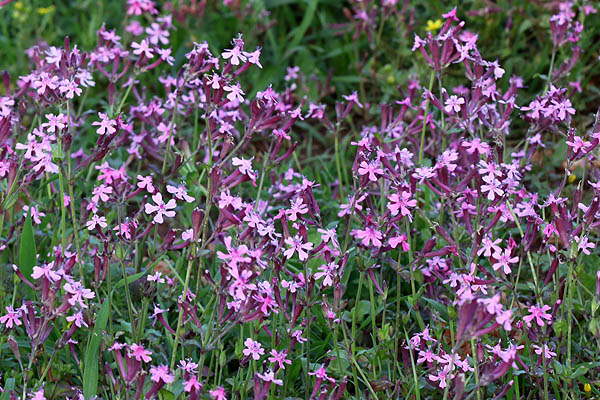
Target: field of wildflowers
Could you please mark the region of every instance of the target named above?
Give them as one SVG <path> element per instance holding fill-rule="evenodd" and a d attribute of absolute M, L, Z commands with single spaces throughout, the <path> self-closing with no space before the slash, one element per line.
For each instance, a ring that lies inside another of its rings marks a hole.
<path fill-rule="evenodd" d="M 579 399 L 600 397 L 600 260 L 597 249 L 600 223 L 600 17 L 594 1 L 471 1 L 451 2 L 395 0 L 160 0 L 92 1 L 0 0 L 0 327 L 0 400 L 55 399 L 316 399 Z"/>

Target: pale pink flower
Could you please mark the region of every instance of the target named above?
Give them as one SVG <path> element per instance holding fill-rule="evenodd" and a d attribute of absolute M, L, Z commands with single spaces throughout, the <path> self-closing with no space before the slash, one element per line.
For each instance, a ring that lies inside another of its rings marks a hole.
<path fill-rule="evenodd" d="M 170 218 L 174 217 L 177 213 L 172 209 L 176 208 L 176 203 L 175 199 L 171 199 L 166 203 L 164 203 L 161 193 L 157 193 L 152 196 L 152 200 L 157 204 L 145 203 L 145 214 L 152 214 L 157 213 L 152 220 L 156 223 L 161 224 L 164 222 L 163 215 Z"/>

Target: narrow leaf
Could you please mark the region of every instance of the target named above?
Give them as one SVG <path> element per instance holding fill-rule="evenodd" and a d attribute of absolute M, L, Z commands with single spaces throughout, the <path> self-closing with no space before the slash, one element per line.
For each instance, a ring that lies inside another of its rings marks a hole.
<path fill-rule="evenodd" d="M 99 350 L 103 335 L 103 332 L 106 328 L 109 312 L 108 301 L 106 298 L 98 312 L 96 321 L 92 335 L 85 353 L 85 357 L 83 383 L 83 392 L 85 400 L 89 400 L 97 395 L 99 364 Z"/>
<path fill-rule="evenodd" d="M 26 218 L 21 235 L 19 249 L 19 254 L 18 259 L 19 263 L 19 267 L 22 273 L 26 278 L 30 279 L 33 269 L 37 262 L 35 240 L 33 226 L 32 227 L 31 211 L 29 211 Z"/>

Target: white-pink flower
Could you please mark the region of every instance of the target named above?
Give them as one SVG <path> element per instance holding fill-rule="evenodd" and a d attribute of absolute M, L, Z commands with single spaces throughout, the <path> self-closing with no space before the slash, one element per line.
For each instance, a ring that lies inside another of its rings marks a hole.
<path fill-rule="evenodd" d="M 172 210 L 176 207 L 176 203 L 175 199 L 171 199 L 166 203 L 164 203 L 161 193 L 157 193 L 152 196 L 152 200 L 157 204 L 145 203 L 145 210 L 146 214 L 156 214 L 153 219 L 154 223 L 162 224 L 164 221 L 163 216 L 171 218 L 175 216 L 176 212 Z"/>

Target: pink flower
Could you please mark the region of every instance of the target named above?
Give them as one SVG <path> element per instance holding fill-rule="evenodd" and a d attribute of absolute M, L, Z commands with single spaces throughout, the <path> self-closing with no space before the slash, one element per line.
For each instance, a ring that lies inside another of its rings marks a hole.
<path fill-rule="evenodd" d="M 14 310 L 10 305 L 5 307 L 7 314 L 1 317 L 0 318 L 0 323 L 5 324 L 6 328 L 10 329 L 14 326 L 18 326 L 22 325 L 21 319 L 21 309 Z"/>
<path fill-rule="evenodd" d="M 496 196 L 503 196 L 504 192 L 500 187 L 502 183 L 492 175 L 488 175 L 483 177 L 483 179 L 487 184 L 481 185 L 481 189 L 482 193 L 488 192 L 487 198 L 491 201 L 495 200 Z"/>
<path fill-rule="evenodd" d="M 334 278 L 338 268 L 338 265 L 333 261 L 326 264 L 322 264 L 319 268 L 319 272 L 315 273 L 315 279 L 320 279 L 324 277 L 323 284 L 325 287 L 333 285 L 333 278 Z"/>
<path fill-rule="evenodd" d="M 305 214 L 308 212 L 308 208 L 304 203 L 303 205 L 303 201 L 302 197 L 297 198 L 291 202 L 291 206 L 290 209 L 285 210 L 288 220 L 293 222 L 297 220 L 297 214 Z"/>
<path fill-rule="evenodd" d="M 209 391 L 210 396 L 214 399 L 217 400 L 227 400 L 225 389 L 223 387 L 219 387 L 215 389 Z"/>
<path fill-rule="evenodd" d="M 579 236 L 575 236 L 574 239 L 578 244 L 578 250 L 583 252 L 584 254 L 589 255 L 591 254 L 589 249 L 592 249 L 596 247 L 595 243 L 591 242 L 589 242 L 587 236 L 586 237 L 585 235 L 580 238 Z"/>
<path fill-rule="evenodd" d="M 557 355 L 554 351 L 553 353 L 545 343 L 541 346 L 534 344 L 531 346 L 533 347 L 536 354 L 541 355 L 543 351 L 544 352 L 544 356 L 543 356 L 545 360 L 549 360 L 556 356 Z"/>
<path fill-rule="evenodd" d="M 586 141 L 579 136 L 574 136 L 571 140 L 567 140 L 566 143 L 568 146 L 572 148 L 573 153 L 583 152 L 584 154 L 586 153 L 585 148 L 591 145 L 591 143 L 587 141 Z"/>
<path fill-rule="evenodd" d="M 257 66 L 262 69 L 263 68 L 260 62 L 260 58 L 261 50 L 260 48 L 255 48 L 257 49 L 253 52 L 243 52 L 244 56 L 248 57 L 248 62 Z"/>
<path fill-rule="evenodd" d="M 49 282 L 55 282 L 60 281 L 61 277 L 58 273 L 53 270 L 54 263 L 52 262 L 42 267 L 34 266 L 33 271 L 31 275 L 33 279 L 39 279 L 42 277 L 46 278 Z"/>
<path fill-rule="evenodd" d="M 326 370 L 322 365 L 320 368 L 313 372 L 309 372 L 309 375 L 316 376 L 316 378 L 318 378 L 322 380 L 327 380 L 331 382 L 332 383 L 336 383 L 335 379 L 332 378 L 327 375 Z"/>
<path fill-rule="evenodd" d="M 75 281 L 71 282 L 67 282 L 62 288 L 69 294 L 68 299 L 69 304 L 73 305 L 78 304 L 82 308 L 88 308 L 84 301 L 87 299 L 91 299 L 95 297 L 95 293 L 91 290 L 84 287 L 80 282 Z"/>
<path fill-rule="evenodd" d="M 184 382 L 184 392 L 200 391 L 202 388 L 202 384 L 198 381 L 196 376 L 192 375 L 188 380 Z"/>
<path fill-rule="evenodd" d="M 247 59 L 245 55 L 243 55 L 241 49 L 237 45 L 232 49 L 225 49 L 221 55 L 224 59 L 231 59 L 231 61 L 230 61 L 232 65 L 239 65 L 241 60 L 241 62 L 245 62 Z"/>
<path fill-rule="evenodd" d="M 295 235 L 297 236 L 285 238 L 285 242 L 290 248 L 285 251 L 284 254 L 289 260 L 297 250 L 300 261 L 305 261 L 308 257 L 308 251 L 312 250 L 314 244 L 310 242 L 304 244 L 302 239 L 299 235 Z"/>
<path fill-rule="evenodd" d="M 460 97 L 455 96 L 457 95 L 451 95 L 445 102 L 445 106 L 444 108 L 446 112 L 451 113 L 454 111 L 456 113 L 460 112 L 461 108 L 461 105 L 465 103 L 465 102 L 464 98 Z"/>
<path fill-rule="evenodd" d="M 401 194 L 395 193 L 390 196 L 387 196 L 390 201 L 387 206 L 390 211 L 392 216 L 396 216 L 400 210 L 401 216 L 408 216 L 410 221 L 412 222 L 411 211 L 410 213 L 409 207 L 412 208 L 416 207 L 417 203 L 416 199 L 412 199 L 412 196 L 410 192 L 403 191 L 399 193 Z"/>
<path fill-rule="evenodd" d="M 406 252 L 410 250 L 410 245 L 407 240 L 407 235 L 405 234 L 401 234 L 401 235 L 394 237 L 390 238 L 388 242 L 391 247 L 395 249 L 398 245 L 401 245 L 404 252 Z"/>
<path fill-rule="evenodd" d="M 482 247 L 477 251 L 477 256 L 481 256 L 482 254 L 486 257 L 490 256 L 494 253 L 501 253 L 501 249 L 498 245 L 503 240 L 497 239 L 494 241 L 491 240 L 489 236 L 485 236 L 482 240 Z"/>
<path fill-rule="evenodd" d="M 552 319 L 552 315 L 545 312 L 551 310 L 551 307 L 547 305 L 543 305 L 542 307 L 530 306 L 529 311 L 529 315 L 523 317 L 523 319 L 526 323 L 528 327 L 531 327 L 531 322 L 534 318 L 539 327 L 543 327 L 545 324 L 544 320 L 551 321 Z"/>
<path fill-rule="evenodd" d="M 77 83 L 71 80 L 65 79 L 61 81 L 59 88 L 60 93 L 66 95 L 64 96 L 68 99 L 72 99 L 75 95 L 80 96 L 82 92 L 82 89 L 78 87 Z"/>
<path fill-rule="evenodd" d="M 229 92 L 226 97 L 229 101 L 234 102 L 236 101 L 240 103 L 244 101 L 244 97 L 243 97 L 245 93 L 243 92 L 239 83 L 234 84 L 236 85 L 226 85 L 222 88 L 226 91 Z"/>
<path fill-rule="evenodd" d="M 144 188 L 150 193 L 154 193 L 155 189 L 153 185 L 153 180 L 152 176 L 145 176 L 137 175 L 138 183 L 137 182 L 137 187 L 142 189 Z"/>
<path fill-rule="evenodd" d="M 91 231 L 95 229 L 96 225 L 100 226 L 102 228 L 106 228 L 107 226 L 107 221 L 105 217 L 104 216 L 100 217 L 96 214 L 93 214 L 92 219 L 86 222 L 87 229 Z"/>
<path fill-rule="evenodd" d="M 279 368 L 284 369 L 285 369 L 285 364 L 291 365 L 291 360 L 290 360 L 286 358 L 287 354 L 287 350 L 283 350 L 280 352 L 278 352 L 274 349 L 270 351 L 271 357 L 268 358 L 269 362 L 278 364 Z"/>
<path fill-rule="evenodd" d="M 142 53 L 149 59 L 153 57 L 153 53 L 151 47 L 150 49 L 149 43 L 147 39 L 143 39 L 139 44 L 135 42 L 131 42 L 131 46 L 134 50 L 133 53 L 137 55 L 141 55 Z"/>
<path fill-rule="evenodd" d="M 152 220 L 156 223 L 161 224 L 164 222 L 163 215 L 170 218 L 174 217 L 176 214 L 176 212 L 171 210 L 176 208 L 176 203 L 175 199 L 171 199 L 166 203 L 164 203 L 161 193 L 157 193 L 152 196 L 152 200 L 157 204 L 145 203 L 145 213 L 150 214 L 157 213 Z"/>
<path fill-rule="evenodd" d="M 157 367 L 153 366 L 150 368 L 151 380 L 155 382 L 159 382 L 161 381 L 167 384 L 174 382 L 174 376 L 170 372 L 168 366 L 164 365 L 161 365 Z"/>
<path fill-rule="evenodd" d="M 376 162 L 367 163 L 366 161 L 362 161 L 359 167 L 358 171 L 359 175 L 363 176 L 364 175 L 368 175 L 368 179 L 373 182 L 377 182 L 377 175 L 381 175 L 385 172 L 374 163 Z"/>
<path fill-rule="evenodd" d="M 263 374 L 257 373 L 257 376 L 265 382 L 271 382 L 275 384 L 276 385 L 282 386 L 284 382 L 280 379 L 275 379 L 275 374 L 272 370 L 268 370 Z"/>
<path fill-rule="evenodd" d="M 96 131 L 99 135 L 103 135 L 107 133 L 110 135 L 116 132 L 116 121 L 108 118 L 107 114 L 99 112 L 98 115 L 100 121 L 94 121 L 91 126 L 100 126 Z"/>
<path fill-rule="evenodd" d="M 265 352 L 260 343 L 250 338 L 247 338 L 244 342 L 245 347 L 247 347 L 243 350 L 243 354 L 246 356 L 250 356 L 255 360 L 259 360 L 262 355 L 264 355 Z"/>
<path fill-rule="evenodd" d="M 189 203 L 193 202 L 196 198 L 189 196 L 186 190 L 184 185 L 183 184 L 178 186 L 167 185 L 166 188 L 168 192 L 174 195 L 176 199 L 180 200 L 184 200 Z"/>
<path fill-rule="evenodd" d="M 368 226 L 365 230 L 355 230 L 354 235 L 356 239 L 361 239 L 361 241 L 364 246 L 369 246 L 370 242 L 376 247 L 381 247 L 382 243 L 381 240 L 384 236 L 380 232 Z"/>
<path fill-rule="evenodd" d="M 129 356 L 133 358 L 134 356 L 137 361 L 142 361 L 145 363 L 147 363 L 151 361 L 151 357 L 149 356 L 153 353 L 151 351 L 147 350 L 141 345 L 135 344 L 133 344 L 129 346 Z"/>
<path fill-rule="evenodd" d="M 505 274 L 511 273 L 510 264 L 518 263 L 519 259 L 518 257 L 511 257 L 511 249 L 505 249 L 504 253 L 497 252 L 493 256 L 494 259 L 499 260 L 494 264 L 492 266 L 495 271 L 501 268 L 503 268 Z"/>

